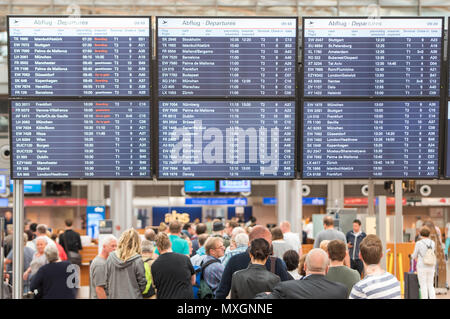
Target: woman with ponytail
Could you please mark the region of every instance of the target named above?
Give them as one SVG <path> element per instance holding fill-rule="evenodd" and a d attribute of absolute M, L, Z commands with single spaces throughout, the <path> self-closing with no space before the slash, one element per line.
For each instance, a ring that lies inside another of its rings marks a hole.
<path fill-rule="evenodd" d="M 269 242 L 262 238 L 257 238 L 252 241 L 250 246 L 249 253 L 251 258 L 251 262 L 247 269 L 237 271 L 232 275 L 231 292 L 231 299 L 252 299 L 259 293 L 272 291 L 273 287 L 280 282 L 280 277 L 274 274 L 274 273 L 267 270 L 265 265 L 272 251 Z"/>
<path fill-rule="evenodd" d="M 144 264 L 140 254 L 141 250 L 141 240 L 137 231 L 133 229 L 127 229 L 121 236 L 119 240 L 117 250 L 109 254 L 106 264 L 106 270 L 107 280 L 105 289 L 107 293 L 108 299 L 143 299 L 142 293 L 145 291 L 147 283 Z"/>

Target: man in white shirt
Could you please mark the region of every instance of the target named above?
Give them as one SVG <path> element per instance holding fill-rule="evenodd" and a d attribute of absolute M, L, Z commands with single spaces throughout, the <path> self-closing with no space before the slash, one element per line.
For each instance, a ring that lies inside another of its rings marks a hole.
<path fill-rule="evenodd" d="M 307 238 L 310 239 L 314 240 L 313 231 L 313 224 L 311 219 L 309 218 L 308 217 L 305 221 L 304 231 L 307 233 Z"/>
<path fill-rule="evenodd" d="M 280 228 L 283 234 L 283 237 L 286 242 L 287 243 L 291 245 L 296 252 L 298 252 L 299 256 L 302 256 L 302 248 L 299 234 L 291 232 L 291 225 L 288 221 L 284 221 L 280 223 Z"/>

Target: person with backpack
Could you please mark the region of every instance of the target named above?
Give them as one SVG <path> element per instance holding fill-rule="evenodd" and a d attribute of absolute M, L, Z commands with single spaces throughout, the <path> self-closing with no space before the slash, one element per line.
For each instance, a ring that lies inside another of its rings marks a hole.
<path fill-rule="evenodd" d="M 143 299 L 143 293 L 147 286 L 147 280 L 145 274 L 145 267 L 141 255 L 141 240 L 139 234 L 135 229 L 131 228 L 123 232 L 119 239 L 118 245 L 115 251 L 110 253 L 106 261 L 105 270 L 106 268 L 106 282 L 105 289 L 108 299 Z"/>
<path fill-rule="evenodd" d="M 269 243 L 263 238 L 257 238 L 251 242 L 249 251 L 251 262 L 247 268 L 242 270 L 237 271 L 232 275 L 231 292 L 231 299 L 253 299 L 258 293 L 270 291 L 280 282 L 279 276 L 266 269 L 265 265 L 271 253 L 271 248 Z"/>
<path fill-rule="evenodd" d="M 220 258 L 224 256 L 225 247 L 223 239 L 219 237 L 209 237 L 206 242 L 205 245 L 206 258 L 201 262 L 202 271 L 204 280 L 211 290 L 212 296 L 210 297 L 214 298 L 216 291 L 220 283 L 224 269 L 224 267 L 221 263 Z"/>
<path fill-rule="evenodd" d="M 141 243 L 141 254 L 143 262 L 144 262 L 145 274 L 147 280 L 147 284 L 146 288 L 143 293 L 144 299 L 152 299 L 156 298 L 155 291 L 152 279 L 151 272 L 151 267 L 157 256 L 154 252 L 154 247 L 151 241 L 147 240 L 143 240 Z"/>
<path fill-rule="evenodd" d="M 430 230 L 426 225 L 420 229 L 421 240 L 416 242 L 413 254 L 412 253 L 411 258 L 417 260 L 417 272 L 421 295 L 421 299 L 436 299 L 434 284 L 434 280 L 436 264 L 435 246 L 435 242 L 429 238 L 430 236 Z"/>

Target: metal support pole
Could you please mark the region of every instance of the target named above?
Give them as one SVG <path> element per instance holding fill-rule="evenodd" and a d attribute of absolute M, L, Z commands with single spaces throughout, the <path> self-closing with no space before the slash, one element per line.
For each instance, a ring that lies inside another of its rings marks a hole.
<path fill-rule="evenodd" d="M 0 300 L 3 300 L 4 298 L 3 290 L 4 280 L 4 235 L 5 223 L 5 219 L 4 217 L 0 217 L 0 267 L 1 273 L 0 277 L 1 281 L 0 292 Z"/>
<path fill-rule="evenodd" d="M 302 224 L 301 222 L 303 217 L 302 210 L 302 180 L 294 180 L 290 182 L 290 196 L 291 206 L 290 204 L 291 210 L 287 213 L 288 217 L 287 219 L 291 224 L 291 231 L 295 233 L 300 233 L 300 242 L 302 238 Z"/>
<path fill-rule="evenodd" d="M 394 252 L 395 256 L 394 261 L 394 275 L 397 276 L 397 243 L 403 242 L 403 204 L 402 199 L 403 193 L 402 184 L 402 180 L 395 180 L 395 205 L 394 228 Z"/>
<path fill-rule="evenodd" d="M 13 219 L 14 230 L 13 231 L 13 299 L 22 299 L 23 291 L 23 269 L 24 261 L 23 263 L 24 239 L 23 235 L 24 233 L 24 180 L 14 180 L 14 184 Z"/>
<path fill-rule="evenodd" d="M 378 214 L 377 219 L 378 217 L 377 230 L 377 234 L 380 239 L 382 243 L 382 247 L 383 256 L 380 263 L 382 268 L 386 270 L 386 246 L 387 248 L 386 241 L 386 207 L 387 209 L 386 202 L 386 196 L 379 196 L 378 199 Z"/>
<path fill-rule="evenodd" d="M 375 199 L 374 182 L 372 179 L 368 181 L 368 216 L 375 216 Z"/>
<path fill-rule="evenodd" d="M 276 190 L 277 194 L 277 224 L 279 225 L 281 221 L 282 222 L 287 220 L 288 212 L 290 209 L 289 194 L 288 181 L 283 180 L 281 181 L 277 181 L 277 186 Z M 300 196 L 300 194 L 297 195 Z"/>

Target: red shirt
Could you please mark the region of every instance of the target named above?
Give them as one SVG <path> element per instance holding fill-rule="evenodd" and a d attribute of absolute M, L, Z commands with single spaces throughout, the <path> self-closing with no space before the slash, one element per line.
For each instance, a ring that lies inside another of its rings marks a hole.
<path fill-rule="evenodd" d="M 63 247 L 60 244 L 56 243 L 56 245 L 58 249 L 59 257 L 61 261 L 66 261 L 68 259 L 67 256 L 66 252 L 65 252 Z"/>

